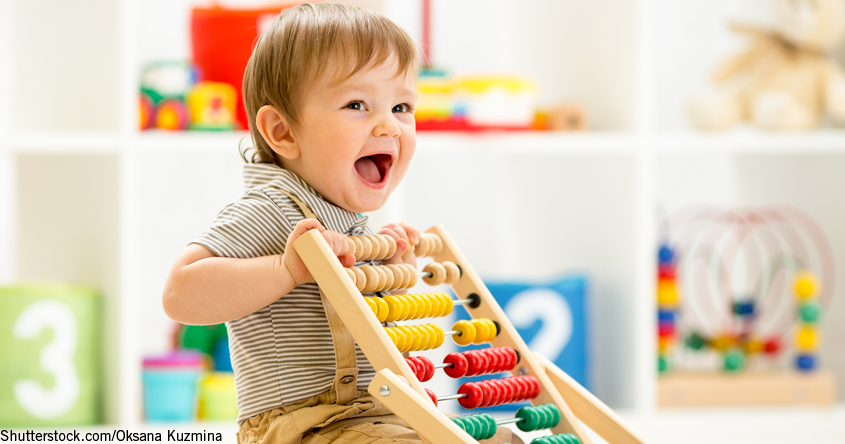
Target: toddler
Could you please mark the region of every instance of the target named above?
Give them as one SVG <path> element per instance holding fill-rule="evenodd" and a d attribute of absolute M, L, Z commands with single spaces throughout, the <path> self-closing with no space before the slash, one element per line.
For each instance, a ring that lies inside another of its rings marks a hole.
<path fill-rule="evenodd" d="M 280 14 L 258 40 L 245 72 L 243 90 L 254 150 L 244 155 L 245 194 L 225 207 L 210 226 L 178 256 L 168 276 L 163 295 L 164 310 L 174 320 L 188 324 L 212 324 L 226 322 L 238 395 L 238 443 L 419 443 L 417 434 L 365 392 L 375 372 L 293 248 L 285 248 L 308 230 L 318 229 L 345 267 L 353 264 L 354 257 L 348 254 L 348 235 L 374 234 L 364 213 L 381 208 L 405 174 L 415 150 L 415 77 L 419 61 L 413 40 L 390 20 L 364 9 L 343 5 L 322 3 L 299 5 Z M 419 230 L 405 223 L 393 223 L 378 231 L 397 240 L 396 254 L 384 263 L 415 263 L 415 257 L 400 258 L 419 238 Z M 503 429 L 488 442 L 510 442 L 510 430 Z"/>

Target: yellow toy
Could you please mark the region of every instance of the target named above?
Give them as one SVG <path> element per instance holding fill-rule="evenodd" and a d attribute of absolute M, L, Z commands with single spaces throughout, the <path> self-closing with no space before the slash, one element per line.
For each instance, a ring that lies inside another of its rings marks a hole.
<path fill-rule="evenodd" d="M 233 86 L 227 83 L 203 81 L 194 86 L 186 96 L 186 100 L 191 113 L 191 129 L 206 130 L 234 130 L 237 96 L 237 92 Z"/>
<path fill-rule="evenodd" d="M 836 123 L 845 123 L 845 74 L 828 55 L 845 34 L 845 0 L 775 0 L 777 23 L 775 30 L 766 30 L 748 26 L 732 25 L 731 29 L 750 38 L 751 44 L 748 50 L 730 59 L 718 68 L 711 79 L 720 84 L 732 83 L 733 88 L 724 88 L 720 94 L 697 97 L 689 105 L 690 119 L 697 128 L 708 130 L 716 130 L 730 127 L 742 121 L 748 121 L 767 129 L 807 129 L 819 126 L 827 113 Z"/>

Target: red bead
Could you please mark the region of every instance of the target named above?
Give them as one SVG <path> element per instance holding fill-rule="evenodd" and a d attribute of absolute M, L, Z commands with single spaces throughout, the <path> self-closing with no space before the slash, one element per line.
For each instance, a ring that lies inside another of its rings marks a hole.
<path fill-rule="evenodd" d="M 448 366 L 444 368 L 444 372 L 449 376 L 453 378 L 459 378 L 464 376 L 467 374 L 468 366 L 467 358 L 461 353 L 454 352 L 448 354 L 444 359 L 443 364 L 451 364 L 451 367 Z"/>
<path fill-rule="evenodd" d="M 421 356 L 417 359 L 423 364 L 424 370 L 424 374 L 423 379 L 419 380 L 422 382 L 426 382 L 432 379 L 434 375 L 435 371 L 433 363 L 428 357 Z"/>
<path fill-rule="evenodd" d="M 410 358 L 405 358 L 406 363 L 417 378 L 419 381 L 419 376 L 417 368 L 417 364 L 413 357 L 408 357 Z"/>
<path fill-rule="evenodd" d="M 484 380 L 477 383 L 480 388 L 481 388 L 482 392 L 482 400 L 480 406 L 482 407 L 486 407 L 491 405 L 492 395 L 493 397 L 493 392 L 488 383 L 488 381 Z"/>
<path fill-rule="evenodd" d="M 509 371 L 514 369 L 518 363 L 519 358 L 516 352 L 513 348 L 509 347 L 506 347 L 508 353 L 510 357 L 509 364 L 508 362 L 508 367 L 505 369 Z"/>
<path fill-rule="evenodd" d="M 539 381 L 536 377 L 532 376 L 525 376 L 532 385 L 532 389 L 530 399 L 536 398 L 540 393 L 542 389 L 541 383 Z"/>
<path fill-rule="evenodd" d="M 500 384 L 500 389 L 501 387 L 503 393 L 502 397 L 503 399 L 502 404 L 514 402 L 515 390 L 514 386 L 506 379 L 499 380 Z"/>
<path fill-rule="evenodd" d="M 406 360 L 410 361 L 411 370 L 413 370 L 414 374 L 417 378 L 417 380 L 422 381 L 422 378 L 425 373 L 425 369 L 422 364 L 418 361 L 416 356 L 412 356 Z"/>
<path fill-rule="evenodd" d="M 658 269 L 658 278 L 675 279 L 675 267 L 671 265 L 660 265 Z"/>
<path fill-rule="evenodd" d="M 526 399 L 526 393 L 528 389 L 527 385 L 522 381 L 521 377 L 517 376 L 517 377 L 508 378 L 507 381 L 514 387 L 515 391 L 515 402 L 522 401 Z"/>
<path fill-rule="evenodd" d="M 466 376 L 473 376 L 477 375 L 480 370 L 480 359 L 475 353 L 467 352 L 462 352 L 463 356 L 466 358 L 468 365 Z"/>
<path fill-rule="evenodd" d="M 770 354 L 775 354 L 780 351 L 781 345 L 780 338 L 776 337 L 772 337 L 766 341 L 764 345 L 764 349 L 765 353 Z"/>
<path fill-rule="evenodd" d="M 489 360 L 487 355 L 479 350 L 475 351 L 475 355 L 479 357 L 480 363 L 480 370 L 477 374 L 481 375 L 484 374 L 489 373 L 490 360 Z"/>
<path fill-rule="evenodd" d="M 491 362 L 489 373 L 500 373 L 502 370 L 503 362 L 504 358 L 500 352 L 500 350 L 496 348 L 490 348 L 488 354 L 488 358 Z"/>
<path fill-rule="evenodd" d="M 438 402 L 436 394 L 431 390 L 427 388 L 425 388 L 426 393 L 427 393 L 434 404 L 436 407 L 438 404 Z"/>
<path fill-rule="evenodd" d="M 675 332 L 675 326 L 674 322 L 667 322 L 659 322 L 658 327 L 658 337 L 670 337 L 674 336 Z"/>
<path fill-rule="evenodd" d="M 483 394 L 482 390 L 477 383 L 468 382 L 461 385 L 456 393 L 461 394 L 465 394 L 468 396 L 458 399 L 461 406 L 468 409 L 473 409 L 479 407 L 483 398 Z"/>
<path fill-rule="evenodd" d="M 503 386 L 500 382 L 500 380 L 490 380 L 489 385 L 493 388 L 494 394 L 491 400 L 491 406 L 494 406 L 503 404 L 506 402 L 505 395 L 505 390 Z"/>
<path fill-rule="evenodd" d="M 499 357 L 499 365 L 497 369 L 497 373 L 509 370 L 508 365 L 510 360 L 510 356 L 507 350 L 503 347 L 496 348 L 496 353 Z"/>
<path fill-rule="evenodd" d="M 523 376 L 518 376 L 516 380 L 517 384 L 521 387 L 521 392 L 520 401 L 523 401 L 529 399 L 532 388 L 531 384 L 525 380 Z"/>

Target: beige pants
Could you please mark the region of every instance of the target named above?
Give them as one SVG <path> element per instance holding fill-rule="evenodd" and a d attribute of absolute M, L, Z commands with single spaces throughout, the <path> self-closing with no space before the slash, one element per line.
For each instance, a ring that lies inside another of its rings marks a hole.
<path fill-rule="evenodd" d="M 414 444 L 423 443 L 416 432 L 408 427 L 406 423 L 388 411 L 385 407 L 363 391 L 357 391 L 355 400 L 345 405 L 332 404 L 331 394 L 327 392 L 291 405 L 267 411 L 248 419 L 241 425 L 238 437 L 238 444 L 321 444 L 326 443 L 389 444 L 397 443 Z M 484 444 L 502 444 L 511 442 L 512 434 L 510 429 L 499 427 L 496 435 L 489 440 L 479 441 Z"/>

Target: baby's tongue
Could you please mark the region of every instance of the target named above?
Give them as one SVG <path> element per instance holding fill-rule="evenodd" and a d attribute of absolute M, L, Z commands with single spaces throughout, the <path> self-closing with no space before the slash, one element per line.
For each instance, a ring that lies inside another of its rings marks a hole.
<path fill-rule="evenodd" d="M 355 164 L 355 167 L 357 171 L 363 179 L 371 183 L 378 183 L 381 179 L 380 174 L 378 168 L 373 160 L 369 157 L 363 157 L 365 158 L 358 159 Z"/>

